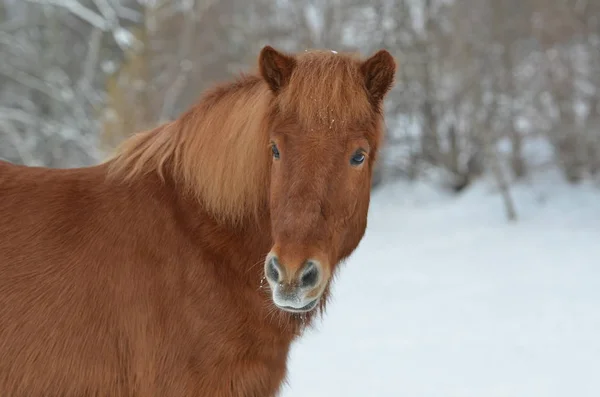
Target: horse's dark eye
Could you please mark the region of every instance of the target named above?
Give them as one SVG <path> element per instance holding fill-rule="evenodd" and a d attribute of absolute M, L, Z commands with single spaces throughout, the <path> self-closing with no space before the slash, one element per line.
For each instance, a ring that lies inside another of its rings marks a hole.
<path fill-rule="evenodd" d="M 274 144 L 270 147 L 272 147 L 272 152 L 273 156 L 275 159 L 279 159 L 280 158 L 280 154 L 278 149 L 276 145 Z"/>
<path fill-rule="evenodd" d="M 365 158 L 365 153 L 362 151 L 356 151 L 352 156 L 350 161 L 351 165 L 356 166 L 360 165 L 364 162 Z"/>

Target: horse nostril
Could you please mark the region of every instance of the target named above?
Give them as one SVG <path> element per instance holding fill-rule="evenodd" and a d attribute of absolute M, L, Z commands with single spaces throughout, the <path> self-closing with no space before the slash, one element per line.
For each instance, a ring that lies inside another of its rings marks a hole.
<path fill-rule="evenodd" d="M 300 286 L 304 288 L 311 288 L 317 285 L 319 278 L 319 269 L 316 263 L 312 261 L 308 261 L 305 266 L 305 268 L 302 273 L 300 280 Z"/>
<path fill-rule="evenodd" d="M 269 261 L 266 268 L 266 277 L 273 282 L 277 283 L 280 279 L 281 271 L 279 265 L 279 263 L 276 257 L 272 257 Z"/>

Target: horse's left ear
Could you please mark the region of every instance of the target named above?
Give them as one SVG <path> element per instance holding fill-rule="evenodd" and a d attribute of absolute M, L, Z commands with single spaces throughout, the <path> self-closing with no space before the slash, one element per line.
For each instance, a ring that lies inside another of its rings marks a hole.
<path fill-rule="evenodd" d="M 285 55 L 279 52 L 270 46 L 265 46 L 262 50 L 259 56 L 259 66 L 261 74 L 273 92 L 277 93 L 287 84 L 296 65 L 296 60 L 291 56 Z"/>
<path fill-rule="evenodd" d="M 386 94 L 390 90 L 394 83 L 394 78 L 396 70 L 396 63 L 391 54 L 387 51 L 382 49 L 363 62 L 361 66 L 361 71 L 364 77 L 365 85 L 371 101 L 374 106 L 378 107 Z"/>

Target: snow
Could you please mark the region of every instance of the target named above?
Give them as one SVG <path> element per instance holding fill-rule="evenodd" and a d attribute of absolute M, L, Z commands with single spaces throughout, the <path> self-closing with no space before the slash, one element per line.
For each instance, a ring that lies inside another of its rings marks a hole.
<path fill-rule="evenodd" d="M 515 186 L 513 191 L 520 217 L 516 224 L 505 221 L 500 198 L 489 183 L 480 183 L 459 197 L 452 197 L 425 184 L 412 185 L 400 183 L 374 194 L 367 234 L 354 255 L 344 264 L 334 285 L 332 300 L 324 319 L 294 344 L 290 358 L 288 382 L 281 395 L 287 397 L 375 396 L 432 397 L 563 397 L 567 396 L 588 397 L 600 395 L 600 207 L 600 189 L 591 185 L 567 187 L 557 175 L 548 175 L 534 183 Z"/>
<path fill-rule="evenodd" d="M 121 49 L 126 50 L 131 48 L 138 49 L 144 44 L 136 38 L 133 33 L 126 29 L 121 27 L 117 27 L 113 33 L 114 39 Z"/>

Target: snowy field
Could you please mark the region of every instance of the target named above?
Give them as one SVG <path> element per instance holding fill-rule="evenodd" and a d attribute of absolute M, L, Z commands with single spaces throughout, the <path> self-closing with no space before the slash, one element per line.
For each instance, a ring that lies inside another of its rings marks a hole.
<path fill-rule="evenodd" d="M 424 184 L 414 185 L 398 184 L 376 193 L 373 198 L 367 235 L 354 255 L 342 268 L 333 290 L 333 298 L 325 317 L 293 347 L 288 383 L 282 397 L 388 397 L 600 397 L 600 188 L 587 185 L 568 189 L 558 177 L 546 177 L 541 181 L 512 188 L 520 221 L 510 225 L 505 219 L 501 200 L 491 185 L 482 183 L 455 199 Z"/>

